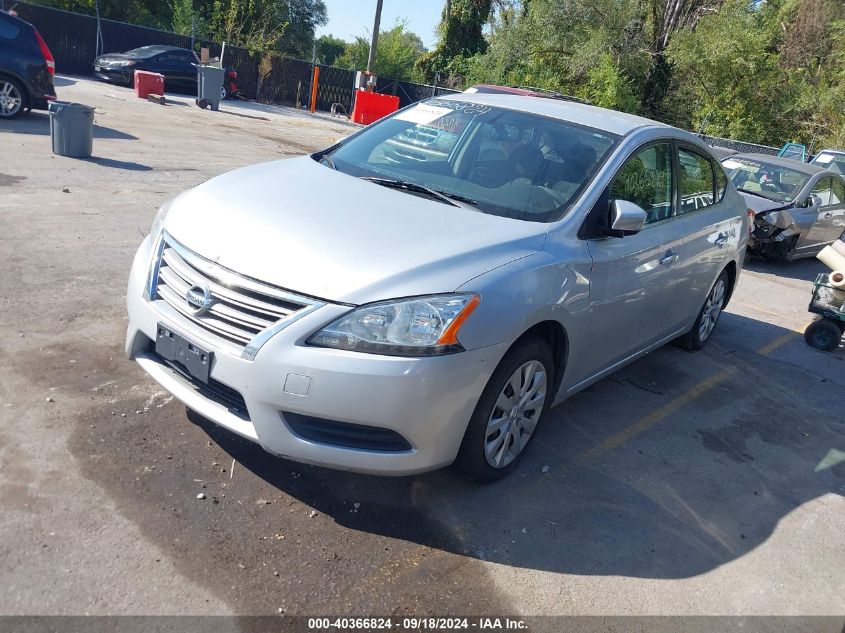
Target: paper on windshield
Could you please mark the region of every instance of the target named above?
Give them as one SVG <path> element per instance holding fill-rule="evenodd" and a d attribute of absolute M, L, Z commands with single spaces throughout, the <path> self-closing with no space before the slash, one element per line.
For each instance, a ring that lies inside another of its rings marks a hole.
<path fill-rule="evenodd" d="M 394 119 L 414 123 L 420 125 L 426 125 L 453 112 L 452 109 L 425 104 L 419 104 L 402 112 L 395 116 Z"/>
<path fill-rule="evenodd" d="M 829 163 L 833 160 L 834 156 L 830 154 L 821 154 L 814 159 L 814 163 L 821 164 L 825 164 Z"/>
<path fill-rule="evenodd" d="M 742 166 L 742 164 L 734 160 L 729 159 L 725 159 L 722 163 L 724 167 L 730 169 L 734 169 Z"/>

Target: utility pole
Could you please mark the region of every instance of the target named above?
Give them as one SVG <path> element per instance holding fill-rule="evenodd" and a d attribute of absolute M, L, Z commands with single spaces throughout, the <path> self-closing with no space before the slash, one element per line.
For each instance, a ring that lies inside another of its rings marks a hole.
<path fill-rule="evenodd" d="M 371 42 L 366 71 L 371 74 L 374 65 L 378 39 L 383 0 L 377 0 L 376 10 Z"/>

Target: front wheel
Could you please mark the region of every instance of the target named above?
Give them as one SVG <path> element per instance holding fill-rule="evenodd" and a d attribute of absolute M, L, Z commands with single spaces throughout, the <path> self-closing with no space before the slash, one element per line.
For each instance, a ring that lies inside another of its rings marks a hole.
<path fill-rule="evenodd" d="M 729 278 L 727 272 L 723 271 L 718 277 L 706 299 L 692 328 L 689 332 L 678 339 L 679 345 L 688 351 L 696 351 L 704 347 L 715 328 L 727 299 Z"/>
<path fill-rule="evenodd" d="M 810 324 L 806 329 L 804 334 L 805 342 L 812 347 L 824 351 L 833 351 L 838 347 L 843 334 L 843 332 L 838 323 L 825 319 L 820 319 Z"/>
<path fill-rule="evenodd" d="M 225 86 L 224 85 L 221 89 L 220 96 L 220 100 L 226 100 L 228 97 L 228 92 Z"/>
<path fill-rule="evenodd" d="M 495 481 L 507 475 L 516 467 L 550 403 L 553 380 L 553 358 L 549 346 L 540 339 L 529 339 L 510 350 L 494 372 L 483 392 L 469 423 L 460 448 L 456 465 L 469 479 L 484 483 Z"/>

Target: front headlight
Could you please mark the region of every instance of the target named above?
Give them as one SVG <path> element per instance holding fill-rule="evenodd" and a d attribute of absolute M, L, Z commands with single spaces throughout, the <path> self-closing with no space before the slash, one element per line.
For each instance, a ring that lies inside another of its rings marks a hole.
<path fill-rule="evenodd" d="M 164 227 L 164 222 L 168 212 L 174 200 L 170 200 L 161 206 L 155 216 L 151 228 L 151 238 L 154 240 L 160 235 Z"/>
<path fill-rule="evenodd" d="M 381 302 L 361 307 L 343 316 L 310 337 L 306 342 L 311 345 L 377 354 L 414 357 L 446 354 L 464 350 L 457 338 L 459 329 L 481 301 L 478 294 L 452 294 L 419 297 Z"/>
<path fill-rule="evenodd" d="M 122 68 L 134 66 L 136 62 L 128 60 L 119 60 L 107 62 L 109 67 L 118 68 Z"/>

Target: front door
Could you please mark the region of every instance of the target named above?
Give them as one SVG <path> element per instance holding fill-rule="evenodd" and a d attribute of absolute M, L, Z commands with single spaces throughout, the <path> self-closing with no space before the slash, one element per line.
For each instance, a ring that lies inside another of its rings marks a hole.
<path fill-rule="evenodd" d="M 813 198 L 808 199 L 805 206 L 799 200 L 799 207 L 794 210 L 796 221 L 803 222 L 807 228 L 796 243 L 795 253 L 804 255 L 815 253 L 823 247 L 827 240 L 827 236 L 831 230 L 831 222 L 833 214 L 830 203 L 832 194 L 833 178 L 829 177 L 823 177 L 811 188 L 811 195 L 818 199 L 820 205 L 813 204 Z"/>

